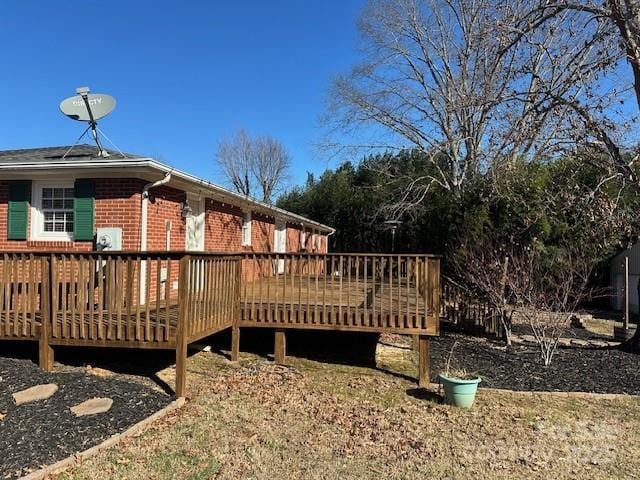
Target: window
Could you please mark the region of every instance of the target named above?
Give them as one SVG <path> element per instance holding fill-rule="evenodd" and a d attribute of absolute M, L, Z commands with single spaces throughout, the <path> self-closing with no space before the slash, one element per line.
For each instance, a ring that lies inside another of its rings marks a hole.
<path fill-rule="evenodd" d="M 73 232 L 73 210 L 74 188 L 47 187 L 42 189 L 42 195 L 41 202 L 43 218 L 43 231 L 48 233 L 51 232 L 65 232 L 69 233 Z"/>
<path fill-rule="evenodd" d="M 243 216 L 242 233 L 242 246 L 251 246 L 252 242 L 252 231 L 251 227 L 252 225 L 252 215 L 250 211 L 244 212 Z"/>
<path fill-rule="evenodd" d="M 74 229 L 74 189 L 73 184 L 54 184 L 34 183 L 34 206 L 32 218 L 32 238 L 36 239 L 53 240 L 72 240 Z"/>

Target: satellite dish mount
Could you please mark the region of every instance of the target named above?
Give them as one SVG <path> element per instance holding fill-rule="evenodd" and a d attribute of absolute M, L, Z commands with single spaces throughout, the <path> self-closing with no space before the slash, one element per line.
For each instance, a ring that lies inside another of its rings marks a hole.
<path fill-rule="evenodd" d="M 88 87 L 80 87 L 76 89 L 76 93 L 81 96 L 85 105 L 90 119 L 89 122 L 89 128 L 91 129 L 94 140 L 99 150 L 99 156 L 108 158 L 109 154 L 102 146 L 99 139 L 97 129 L 97 122 L 93 114 L 91 106 L 89 102 L 88 96 L 90 91 Z"/>
<path fill-rule="evenodd" d="M 77 96 L 71 97 L 64 100 L 60 103 L 60 108 L 63 114 L 74 120 L 87 122 L 89 125 L 80 138 L 82 138 L 90 128 L 93 138 L 99 150 L 98 156 L 103 157 L 109 157 L 109 153 L 103 148 L 98 135 L 97 121 L 112 112 L 116 105 L 115 99 L 109 95 L 99 94 L 90 94 L 90 89 L 87 87 L 80 87 L 76 89 Z"/>

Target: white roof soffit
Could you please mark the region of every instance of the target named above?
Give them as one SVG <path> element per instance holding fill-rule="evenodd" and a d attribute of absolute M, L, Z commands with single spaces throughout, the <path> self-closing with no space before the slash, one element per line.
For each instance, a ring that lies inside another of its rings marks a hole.
<path fill-rule="evenodd" d="M 242 195 L 215 184 L 159 162 L 150 157 L 137 157 L 125 159 L 93 158 L 87 161 L 75 161 L 71 162 L 57 161 L 52 161 L 45 164 L 41 162 L 28 162 L 4 163 L 0 164 L 0 171 L 11 171 L 15 172 L 28 170 L 37 171 L 56 169 L 74 170 L 79 169 L 85 170 L 90 169 L 145 167 L 164 173 L 171 172 L 173 178 L 180 179 L 211 194 L 214 199 L 230 203 L 285 220 L 330 233 L 335 232 L 334 228 L 328 226 L 288 211 Z"/>

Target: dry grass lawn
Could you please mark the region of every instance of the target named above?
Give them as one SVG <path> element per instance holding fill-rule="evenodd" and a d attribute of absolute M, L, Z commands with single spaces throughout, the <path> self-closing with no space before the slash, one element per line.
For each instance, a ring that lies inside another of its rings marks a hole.
<path fill-rule="evenodd" d="M 61 479 L 316 479 L 397 479 L 478 478 L 489 479 L 640 478 L 640 402 L 636 397 L 617 400 L 594 400 L 521 396 L 481 391 L 475 407 L 466 412 L 438 403 L 402 375 L 367 368 L 329 364 L 288 357 L 290 367 L 275 366 L 264 359 L 244 353 L 241 364 L 233 365 L 220 355 L 200 352 L 189 359 L 189 386 L 192 396 L 187 405 L 143 434 L 61 475 Z M 415 354 L 409 350 L 387 346 L 379 349 L 378 365 L 398 373 L 415 371 Z"/>

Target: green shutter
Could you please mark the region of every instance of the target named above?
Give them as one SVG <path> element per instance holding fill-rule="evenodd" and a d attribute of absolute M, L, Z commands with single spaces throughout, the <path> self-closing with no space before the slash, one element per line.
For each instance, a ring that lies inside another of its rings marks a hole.
<path fill-rule="evenodd" d="M 8 220 L 8 233 L 7 238 L 10 240 L 27 240 L 27 235 L 28 209 L 29 203 L 29 191 L 30 181 L 11 181 L 9 185 Z"/>
<path fill-rule="evenodd" d="M 94 182 L 86 180 L 76 180 L 74 188 L 74 240 L 94 240 L 94 207 L 95 187 Z"/>

